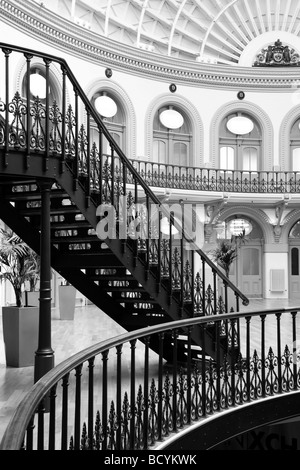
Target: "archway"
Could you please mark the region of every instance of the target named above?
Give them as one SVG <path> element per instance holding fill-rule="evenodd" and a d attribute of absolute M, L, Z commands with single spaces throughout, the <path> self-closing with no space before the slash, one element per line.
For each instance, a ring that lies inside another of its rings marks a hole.
<path fill-rule="evenodd" d="M 223 222 L 219 221 L 215 227 L 217 234 L 217 240 L 219 244 L 223 242 L 234 251 L 233 260 L 229 270 L 229 279 L 249 298 L 261 298 L 263 295 L 263 261 L 262 263 L 263 251 L 262 247 L 263 241 L 263 232 L 257 221 L 247 215 L 240 214 L 236 214 L 226 218 Z"/>

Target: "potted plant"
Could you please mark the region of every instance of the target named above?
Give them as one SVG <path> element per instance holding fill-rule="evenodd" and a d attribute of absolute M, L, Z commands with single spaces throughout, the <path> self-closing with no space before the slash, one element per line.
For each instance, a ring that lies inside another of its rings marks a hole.
<path fill-rule="evenodd" d="M 233 241 L 225 240 L 221 240 L 217 248 L 215 248 L 212 252 L 213 259 L 220 267 L 224 269 L 226 277 L 229 277 L 230 267 L 232 263 L 233 263 L 237 256 L 237 250 L 236 245 L 231 242 Z"/>
<path fill-rule="evenodd" d="M 75 287 L 71 285 L 67 280 L 63 280 L 59 286 L 59 311 L 61 320 L 73 320 L 74 318 L 76 298 L 76 291 Z"/>
<path fill-rule="evenodd" d="M 25 305 L 28 306 L 39 306 L 39 299 L 40 293 L 38 287 L 37 289 L 39 279 L 40 269 L 40 258 L 36 253 L 32 251 L 32 261 L 34 269 L 32 269 L 32 274 L 29 279 L 26 283 L 28 288 L 24 290 L 26 291 L 24 293 L 25 301 Z"/>
<path fill-rule="evenodd" d="M 38 343 L 39 306 L 25 306 L 23 299 L 23 291 L 25 282 L 30 281 L 36 277 L 38 266 L 36 262 L 36 255 L 34 251 L 9 228 L 0 228 L 0 262 L 1 266 L 0 281 L 9 281 L 13 288 L 15 297 L 15 305 L 3 306 L 2 311 L 3 333 L 7 366 L 14 367 L 25 367 L 34 365 L 34 358 Z"/>
<path fill-rule="evenodd" d="M 240 234 L 236 235 L 232 235 L 231 240 L 221 240 L 217 247 L 212 251 L 213 260 L 222 268 L 224 269 L 227 278 L 229 278 L 230 267 L 238 255 L 238 247 L 246 243 L 245 230 L 243 230 Z"/>

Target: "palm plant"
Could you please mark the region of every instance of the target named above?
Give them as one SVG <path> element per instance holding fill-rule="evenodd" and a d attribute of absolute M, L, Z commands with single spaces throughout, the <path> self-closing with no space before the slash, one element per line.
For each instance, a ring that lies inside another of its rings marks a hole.
<path fill-rule="evenodd" d="M 32 284 L 32 283 L 36 282 L 39 270 L 39 257 L 24 241 L 9 228 L 6 229 L 0 228 L 0 262 L 3 272 L 0 273 L 0 281 L 4 281 L 6 280 L 10 282 L 14 290 L 16 302 L 16 306 L 20 307 L 23 306 L 22 292 L 22 288 L 25 282 L 28 281 Z"/>
<path fill-rule="evenodd" d="M 232 235 L 231 240 L 221 240 L 217 248 L 212 251 L 213 260 L 219 264 L 225 271 L 226 276 L 229 277 L 230 266 L 238 256 L 238 249 L 241 245 L 246 243 L 247 240 L 245 236 L 245 229 L 240 234 L 236 235 Z"/>
<path fill-rule="evenodd" d="M 215 248 L 212 252 L 213 260 L 217 262 L 218 265 L 222 267 L 225 271 L 226 276 L 229 277 L 230 266 L 236 258 L 237 256 L 237 249 L 236 244 L 231 241 L 225 240 L 221 240 L 217 248 Z"/>

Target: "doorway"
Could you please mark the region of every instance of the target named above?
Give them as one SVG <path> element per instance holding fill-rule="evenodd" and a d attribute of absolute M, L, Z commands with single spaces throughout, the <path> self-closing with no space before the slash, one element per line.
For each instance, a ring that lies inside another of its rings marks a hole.
<path fill-rule="evenodd" d="M 297 246 L 289 246 L 289 258 L 290 262 L 289 275 L 289 282 L 290 290 L 289 299 L 300 299 L 300 264 L 299 266 L 300 260 L 300 244 Z"/>
<path fill-rule="evenodd" d="M 262 278 L 262 248 L 260 244 L 255 244 L 249 241 L 244 245 L 237 247 L 237 257 L 234 263 L 232 264 L 229 279 L 241 290 L 243 294 L 250 298 L 261 298 L 263 293 Z"/>
<path fill-rule="evenodd" d="M 263 233 L 259 224 L 253 219 L 242 214 L 237 214 L 233 217 L 229 217 L 226 221 L 222 223 L 222 230 L 219 228 L 218 238 L 227 240 L 231 240 L 231 244 L 235 246 L 237 255 L 230 269 L 229 279 L 240 289 L 243 294 L 250 298 L 262 298 L 263 294 L 263 265 L 262 261 L 263 251 L 262 249 L 264 241 Z"/>

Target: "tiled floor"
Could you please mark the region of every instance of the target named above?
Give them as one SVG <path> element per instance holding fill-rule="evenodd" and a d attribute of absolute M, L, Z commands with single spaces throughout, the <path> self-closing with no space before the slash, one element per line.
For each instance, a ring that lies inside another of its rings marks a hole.
<path fill-rule="evenodd" d="M 76 308 L 75 317 L 73 321 L 61 321 L 55 312 L 53 312 L 52 330 L 52 347 L 55 353 L 55 364 L 57 365 L 65 359 L 91 345 L 125 332 L 125 330 L 114 322 L 105 314 L 93 305 Z M 0 314 L 0 415 L 0 440 L 14 410 L 24 395 L 30 388 L 33 384 L 33 367 L 19 368 L 7 368 L 5 362 L 4 348 L 2 340 L 2 319 Z M 298 304 L 294 302 L 273 300 L 251 300 L 248 307 L 241 307 L 241 310 L 254 311 L 266 309 L 296 307 Z"/>

